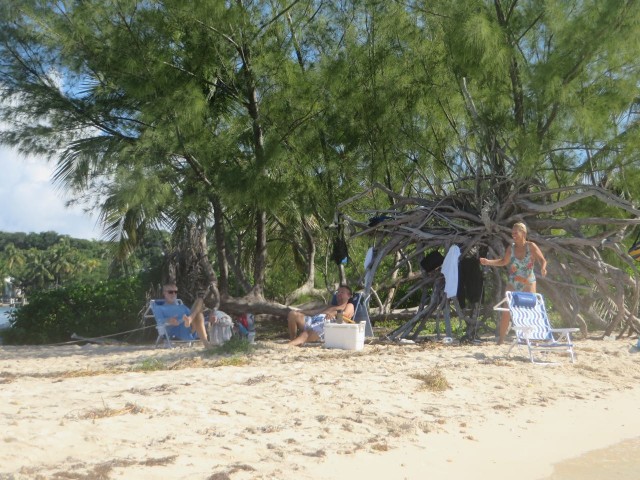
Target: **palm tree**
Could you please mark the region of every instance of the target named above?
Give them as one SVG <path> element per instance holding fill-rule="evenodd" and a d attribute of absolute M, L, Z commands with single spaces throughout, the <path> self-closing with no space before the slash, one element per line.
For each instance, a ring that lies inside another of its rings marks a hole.
<path fill-rule="evenodd" d="M 71 246 L 69 239 L 65 237 L 60 239 L 60 241 L 44 253 L 50 266 L 50 272 L 54 277 L 56 286 L 60 286 L 64 280 L 74 273 L 79 268 L 79 263 L 77 259 L 77 253 Z"/>
<path fill-rule="evenodd" d="M 25 265 L 25 257 L 23 251 L 19 249 L 12 243 L 8 243 L 5 247 L 2 255 L 7 271 L 8 275 L 15 275 L 16 271 L 16 267 L 18 269 Z"/>
<path fill-rule="evenodd" d="M 32 286 L 39 289 L 43 289 L 50 286 L 55 277 L 51 271 L 51 266 L 43 251 L 34 249 L 30 249 L 27 253 L 26 257 L 27 261 L 26 269 L 23 278 L 24 284 L 28 286 Z"/>

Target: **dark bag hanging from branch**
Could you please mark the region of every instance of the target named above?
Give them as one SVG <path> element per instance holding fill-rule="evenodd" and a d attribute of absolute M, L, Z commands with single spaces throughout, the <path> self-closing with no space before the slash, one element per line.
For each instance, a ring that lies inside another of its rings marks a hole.
<path fill-rule="evenodd" d="M 348 260 L 348 249 L 347 244 L 345 240 L 342 226 L 340 226 L 338 231 L 338 235 L 334 241 L 332 254 L 332 258 L 337 265 L 343 264 L 347 264 Z"/>
<path fill-rule="evenodd" d="M 439 267 L 443 264 L 444 258 L 441 253 L 436 250 L 433 250 L 425 255 L 420 262 L 421 266 L 426 274 L 434 270 Z"/>
<path fill-rule="evenodd" d="M 628 254 L 637 261 L 640 261 L 640 230 L 632 246 L 628 249 Z"/>

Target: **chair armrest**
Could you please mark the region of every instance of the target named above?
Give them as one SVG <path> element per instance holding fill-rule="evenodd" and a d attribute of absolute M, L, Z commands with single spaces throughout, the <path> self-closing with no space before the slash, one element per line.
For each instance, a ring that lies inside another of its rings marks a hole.
<path fill-rule="evenodd" d="M 508 313 L 509 309 L 508 306 L 504 307 L 503 305 L 501 308 L 501 304 L 502 305 L 508 301 L 508 300 L 505 296 L 500 302 L 493 306 L 493 310 L 498 311 L 507 311 Z"/>

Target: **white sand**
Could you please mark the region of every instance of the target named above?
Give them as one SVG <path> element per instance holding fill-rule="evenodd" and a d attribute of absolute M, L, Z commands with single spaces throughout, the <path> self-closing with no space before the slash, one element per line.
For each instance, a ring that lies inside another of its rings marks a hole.
<path fill-rule="evenodd" d="M 572 365 L 565 356 L 557 366 L 532 366 L 521 352 L 506 360 L 507 346 L 490 345 L 452 346 L 366 346 L 363 352 L 330 350 L 320 347 L 288 348 L 281 344 L 260 342 L 246 365 L 219 366 L 220 357 L 205 355 L 201 347 L 156 350 L 151 347 L 77 346 L 51 347 L 0 347 L 0 479 L 69 478 L 222 479 L 399 479 L 514 478 L 514 468 L 519 480 L 549 478 L 557 462 L 640 436 L 640 354 L 629 348 L 631 341 L 604 342 L 587 340 L 577 342 L 578 361 Z M 413 376 L 438 371 L 451 386 L 441 393 L 422 388 L 425 382 Z M 155 359 L 168 370 L 141 371 Z"/>

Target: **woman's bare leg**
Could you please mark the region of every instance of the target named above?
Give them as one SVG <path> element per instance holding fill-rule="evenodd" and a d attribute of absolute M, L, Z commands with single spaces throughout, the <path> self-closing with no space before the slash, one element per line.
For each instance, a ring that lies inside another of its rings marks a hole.
<path fill-rule="evenodd" d="M 499 331 L 499 337 L 497 343 L 499 345 L 503 344 L 505 338 L 509 328 L 510 316 L 509 312 L 502 312 L 500 320 Z"/>
<path fill-rule="evenodd" d="M 510 317 L 510 313 L 507 311 L 503 311 L 501 315 L 500 322 L 498 329 L 498 333 L 499 335 L 497 343 L 499 345 L 503 344 L 507 334 L 509 327 Z M 516 290 L 514 286 L 510 284 L 507 284 L 506 291 L 514 291 Z"/>

